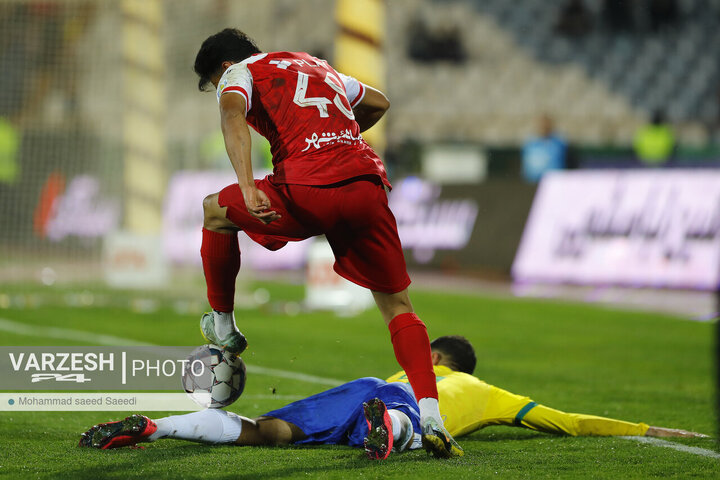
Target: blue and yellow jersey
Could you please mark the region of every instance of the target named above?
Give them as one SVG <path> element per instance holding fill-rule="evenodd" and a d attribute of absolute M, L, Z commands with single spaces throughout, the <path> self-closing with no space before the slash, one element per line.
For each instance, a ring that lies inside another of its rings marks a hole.
<path fill-rule="evenodd" d="M 633 423 L 596 416 L 563 412 L 539 405 L 528 397 L 515 394 L 489 384 L 471 375 L 453 370 L 445 366 L 434 366 L 439 397 L 439 409 L 444 421 L 445 426 L 451 435 L 460 436 L 491 425 L 521 426 L 539 431 L 558 434 L 611 436 L 612 435 L 644 435 L 649 427 L 643 423 Z M 387 382 L 398 382 L 409 383 L 404 371 L 400 371 L 387 379 Z"/>

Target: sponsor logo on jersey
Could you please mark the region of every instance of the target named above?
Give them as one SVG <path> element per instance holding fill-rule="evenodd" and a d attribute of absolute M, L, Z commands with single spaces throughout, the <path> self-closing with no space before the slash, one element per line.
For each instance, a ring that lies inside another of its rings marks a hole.
<path fill-rule="evenodd" d="M 361 135 L 354 136 L 350 130 L 346 129 L 338 133 L 336 132 L 323 132 L 319 135 L 315 132 L 309 137 L 304 139 L 307 145 L 302 151 L 303 153 L 313 147 L 317 150 L 326 145 L 331 145 L 337 143 L 342 143 L 350 145 L 359 143 L 362 139 Z"/>

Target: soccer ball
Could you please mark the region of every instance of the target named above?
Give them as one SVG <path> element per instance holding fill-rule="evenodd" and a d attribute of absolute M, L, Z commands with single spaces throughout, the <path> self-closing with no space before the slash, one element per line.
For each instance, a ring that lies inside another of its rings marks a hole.
<path fill-rule="evenodd" d="M 246 368 L 242 359 L 238 356 L 228 352 L 216 345 L 208 344 L 196 348 L 186 360 L 182 380 L 184 389 L 193 400 L 204 408 L 222 408 L 228 406 L 237 400 L 244 390 L 246 378 Z"/>

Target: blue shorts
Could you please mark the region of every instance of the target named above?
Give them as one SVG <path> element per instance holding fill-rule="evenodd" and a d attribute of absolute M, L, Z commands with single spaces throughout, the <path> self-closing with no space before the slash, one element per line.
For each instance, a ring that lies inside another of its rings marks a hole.
<path fill-rule="evenodd" d="M 361 447 L 368 430 L 362 406 L 363 403 L 377 397 L 384 402 L 388 409 L 398 409 L 410 418 L 415 432 L 421 432 L 419 410 L 414 394 L 408 384 L 392 382 L 388 383 L 375 377 L 365 377 L 347 383 L 310 397 L 292 403 L 284 407 L 264 414 L 264 416 L 277 418 L 296 425 L 307 435 L 306 439 L 296 442 L 296 444 L 340 444 Z"/>

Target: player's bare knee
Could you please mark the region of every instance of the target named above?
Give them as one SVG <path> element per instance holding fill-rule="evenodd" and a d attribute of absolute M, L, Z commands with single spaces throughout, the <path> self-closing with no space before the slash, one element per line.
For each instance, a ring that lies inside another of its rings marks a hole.
<path fill-rule="evenodd" d="M 215 193 L 205 197 L 203 201 L 203 207 L 204 217 L 203 228 L 214 231 L 221 232 L 228 230 L 238 230 L 226 217 L 226 207 L 221 207 L 218 202 L 219 194 Z"/>
<path fill-rule="evenodd" d="M 211 218 L 216 215 L 216 213 L 219 207 L 218 198 L 219 195 L 216 193 L 206 196 L 203 200 L 203 206 L 204 216 L 206 219 Z"/>

